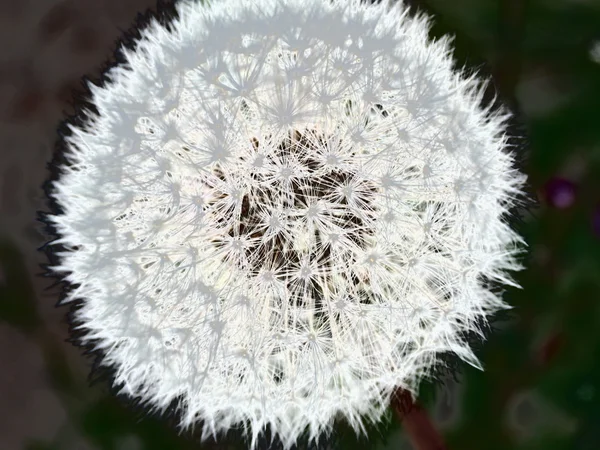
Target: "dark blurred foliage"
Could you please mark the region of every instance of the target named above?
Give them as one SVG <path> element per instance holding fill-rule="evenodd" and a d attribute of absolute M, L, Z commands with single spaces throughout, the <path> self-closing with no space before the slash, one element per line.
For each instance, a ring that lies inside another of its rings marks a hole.
<path fill-rule="evenodd" d="M 522 138 L 517 154 L 529 179 L 530 197 L 540 203 L 518 212 L 523 218 L 514 225 L 526 239 L 529 251 L 523 261 L 526 268 L 515 276 L 523 289 L 507 288 L 504 299 L 515 308 L 510 320 L 492 324 L 494 329 L 477 353 L 485 368 L 483 372 L 462 364 L 452 376 L 424 384 L 419 401 L 449 449 L 472 450 L 591 450 L 600 448 L 600 2 L 588 0 L 412 0 L 410 5 L 434 15 L 432 37 L 453 34 L 457 64 L 492 75 L 493 86 L 501 101 L 515 111 L 517 129 Z M 152 450 L 245 448 L 238 435 L 201 445 L 177 435 L 158 418 L 143 416 L 140 411 L 110 394 L 101 380 L 90 388 L 86 379 L 67 360 L 65 343 L 50 331 L 39 304 L 53 300 L 38 294 L 31 281 L 36 277 L 24 261 L 23 250 L 5 233 L 0 248 L 0 323 L 9 324 L 36 341 L 41 350 L 49 381 L 63 401 L 69 423 L 85 438 L 87 448 L 110 450 L 131 448 Z M 356 439 L 346 425 L 340 424 L 331 445 L 341 449 L 409 449 L 411 440 L 392 411 L 383 423 L 368 428 L 368 438 Z M 84 449 L 67 443 L 69 433 L 60 431 L 51 439 L 24 442 L 22 449 L 35 450 Z M 12 362 L 0 361 L 4 371 Z M 134 443 L 123 442 L 124 437 L 132 438 Z M 54 21 L 61 21 L 60 11 Z"/>

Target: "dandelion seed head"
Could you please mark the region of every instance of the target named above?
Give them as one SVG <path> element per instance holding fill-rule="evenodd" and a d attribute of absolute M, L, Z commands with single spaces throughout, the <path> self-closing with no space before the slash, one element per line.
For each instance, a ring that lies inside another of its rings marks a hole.
<path fill-rule="evenodd" d="M 122 50 L 128 63 L 110 71 L 107 85 L 92 88 L 92 101 L 99 112 L 67 138 L 69 164 L 54 185 L 53 196 L 64 212 L 51 218 L 63 244 L 78 250 L 64 252 L 56 270 L 77 286 L 65 301 L 83 300 L 77 316 L 91 341 L 103 352 L 102 364 L 116 368 L 114 385 L 159 409 L 181 398 L 181 428 L 192 428 L 202 421 L 204 437 L 244 423 L 256 444 L 257 437 L 268 425 L 289 449 L 307 429 L 311 439 L 328 430 L 340 414 L 359 432 L 365 420 L 379 421 L 397 386 L 414 393 L 441 353 L 452 352 L 470 364 L 480 365 L 462 336 L 492 312 L 507 306 L 480 281 L 485 278 L 515 285 L 507 272 L 519 268 L 515 258 L 521 241 L 504 220 L 525 179 L 514 168 L 504 128 L 508 113 L 481 108 L 482 84 L 454 70 L 448 39 L 429 42 L 427 16 L 409 17 L 403 4 L 384 2 L 374 5 L 342 0 L 229 0 L 206 5 L 192 1 L 179 2 L 179 16 L 168 29 L 155 22 L 146 28 L 135 50 Z"/>

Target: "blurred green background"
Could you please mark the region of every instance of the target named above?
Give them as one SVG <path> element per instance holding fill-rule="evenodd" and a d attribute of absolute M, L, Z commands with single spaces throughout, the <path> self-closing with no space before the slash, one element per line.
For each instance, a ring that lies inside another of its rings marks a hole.
<path fill-rule="evenodd" d="M 465 450 L 600 450 L 600 2 L 589 0 L 426 0 L 409 2 L 434 16 L 433 36 L 453 34 L 458 64 L 491 69 L 500 98 L 520 114 L 526 145 L 520 151 L 532 194 L 540 204 L 523 213 L 525 219 L 516 226 L 530 245 L 524 270 L 515 277 L 524 289 L 508 289 L 505 298 L 515 308 L 512 320 L 500 323 L 478 353 L 486 371 L 461 366 L 456 380 L 424 385 L 421 401 L 426 418 L 441 435 L 448 449 Z M 60 289 L 39 275 L 46 257 L 36 249 L 45 242 L 40 224 L 35 223 L 35 210 L 46 209 L 41 188 L 56 137 L 56 126 L 69 110 L 69 96 L 83 75 L 98 76 L 103 63 L 111 56 L 116 38 L 133 24 L 137 13 L 155 5 L 147 0 L 114 1 L 1 0 L 0 5 L 0 114 L 0 450 L 158 450 L 243 448 L 236 438 L 200 445 L 179 437 L 156 418 L 147 418 L 117 401 L 102 382 L 88 386 L 89 361 L 67 342 L 66 308 L 54 308 Z M 430 449 L 411 445 L 411 437 L 391 413 L 379 427 L 370 427 L 368 439 L 356 440 L 341 426 L 335 449 Z"/>

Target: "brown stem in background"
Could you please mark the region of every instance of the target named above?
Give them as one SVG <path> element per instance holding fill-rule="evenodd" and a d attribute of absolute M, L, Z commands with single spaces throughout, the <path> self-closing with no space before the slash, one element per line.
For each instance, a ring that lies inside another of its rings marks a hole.
<path fill-rule="evenodd" d="M 448 450 L 441 435 L 437 430 L 424 408 L 414 401 L 409 391 L 398 389 L 392 397 L 392 401 L 391 405 L 395 415 L 402 424 L 402 426 L 415 450 Z"/>

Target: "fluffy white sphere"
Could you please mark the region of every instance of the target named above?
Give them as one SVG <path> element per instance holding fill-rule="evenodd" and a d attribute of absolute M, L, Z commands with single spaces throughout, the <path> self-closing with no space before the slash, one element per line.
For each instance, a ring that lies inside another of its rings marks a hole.
<path fill-rule="evenodd" d="M 204 436 L 242 424 L 252 433 L 252 445 L 267 424 L 289 448 L 306 429 L 313 438 L 330 428 L 334 418 L 341 415 L 358 431 L 365 420 L 379 421 L 397 386 L 414 392 L 441 352 L 453 352 L 474 366 L 479 363 L 461 336 L 487 315 L 507 305 L 483 283 L 486 278 L 512 284 L 506 272 L 519 268 L 515 256 L 520 240 L 504 219 L 525 179 L 514 168 L 505 133 L 507 114 L 480 107 L 483 88 L 474 78 L 454 72 L 448 39 L 429 42 L 427 17 L 408 17 L 404 5 L 385 2 L 371 6 L 355 0 L 226 0 L 208 6 L 195 1 L 178 4 L 179 17 L 168 30 L 155 22 L 144 31 L 135 51 L 123 50 L 128 64 L 112 69 L 104 87 L 92 87 L 92 101 L 98 109 L 85 126 L 71 126 L 66 165 L 51 194 L 63 211 L 50 217 L 60 237 L 55 243 L 67 246 L 54 270 L 75 286 L 65 301 L 82 301 L 77 317 L 88 340 L 103 354 L 103 364 L 115 368 L 115 386 L 159 409 L 181 398 L 181 427 L 204 423 Z"/>

